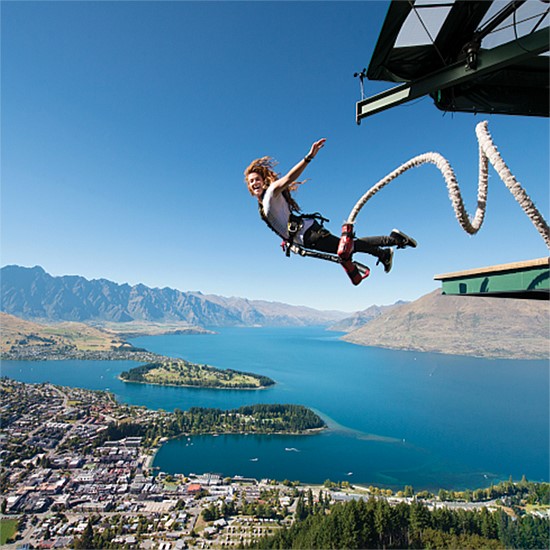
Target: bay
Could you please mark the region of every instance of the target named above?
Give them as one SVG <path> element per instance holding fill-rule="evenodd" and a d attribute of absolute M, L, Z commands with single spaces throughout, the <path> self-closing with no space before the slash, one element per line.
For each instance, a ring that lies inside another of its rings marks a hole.
<path fill-rule="evenodd" d="M 508 361 L 378 349 L 352 345 L 339 340 L 340 334 L 313 327 L 293 328 L 224 328 L 211 335 L 180 335 L 133 338 L 132 344 L 162 354 L 203 364 L 263 374 L 274 379 L 278 384 L 265 390 L 215 390 L 126 384 L 116 379 L 119 373 L 135 365 L 131 362 L 56 361 L 44 362 L 2 362 L 2 375 L 28 382 L 48 381 L 93 389 L 109 389 L 123 402 L 168 410 L 198 406 L 228 409 L 255 403 L 295 403 L 309 406 L 323 417 L 331 429 L 319 435 L 299 436 L 276 435 L 264 436 L 241 435 L 201 436 L 171 440 L 160 449 L 153 465 L 168 473 L 214 472 L 229 476 L 298 480 L 309 483 L 322 483 L 327 479 L 402 488 L 406 485 L 422 488 L 478 488 L 509 477 L 549 481 L 549 374 L 547 361 Z"/>

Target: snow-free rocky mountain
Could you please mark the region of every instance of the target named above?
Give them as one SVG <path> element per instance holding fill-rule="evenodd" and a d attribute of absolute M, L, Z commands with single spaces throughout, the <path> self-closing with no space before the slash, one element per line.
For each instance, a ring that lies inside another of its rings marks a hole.
<path fill-rule="evenodd" d="M 205 295 L 200 292 L 186 292 L 170 288 L 150 288 L 142 284 L 134 285 L 120 284 L 104 279 L 88 280 L 80 276 L 52 276 L 39 266 L 30 268 L 12 265 L 0 269 L 1 311 L 28 320 L 67 321 L 89 322 L 93 321 L 118 322 L 141 321 L 166 322 L 180 322 L 203 327 L 210 326 L 214 327 L 246 325 L 275 326 L 324 325 L 339 321 L 350 314 L 336 311 L 320 311 L 312 308 L 288 305 L 281 303 L 211 295 Z"/>
<path fill-rule="evenodd" d="M 331 326 L 330 330 L 345 332 L 351 332 L 358 329 L 387 312 L 399 307 L 409 302 L 400 300 L 391 305 L 381 305 L 383 306 L 373 305 L 364 310 L 359 311 L 337 323 Z"/>
<path fill-rule="evenodd" d="M 436 290 L 414 301 L 391 309 L 345 336 L 344 340 L 361 345 L 386 348 L 494 358 L 517 359 L 550 359 L 550 303 L 546 300 L 511 299 L 506 298 L 442 295 L 440 290 Z"/>

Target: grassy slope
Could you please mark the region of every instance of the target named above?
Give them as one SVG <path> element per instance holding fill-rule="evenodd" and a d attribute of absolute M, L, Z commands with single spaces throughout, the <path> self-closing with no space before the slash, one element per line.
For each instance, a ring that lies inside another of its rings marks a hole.
<path fill-rule="evenodd" d="M 51 350 L 62 348 L 67 346 L 85 351 L 106 351 L 123 346 L 125 342 L 117 336 L 106 331 L 91 327 L 82 323 L 67 322 L 51 325 L 45 325 L 27 321 L 5 313 L 0 312 L 0 351 L 5 352 L 19 346 L 48 346 Z"/>
<path fill-rule="evenodd" d="M 0 519 L 0 546 L 3 546 L 8 540 L 14 536 L 17 530 L 18 520 L 16 519 Z"/>

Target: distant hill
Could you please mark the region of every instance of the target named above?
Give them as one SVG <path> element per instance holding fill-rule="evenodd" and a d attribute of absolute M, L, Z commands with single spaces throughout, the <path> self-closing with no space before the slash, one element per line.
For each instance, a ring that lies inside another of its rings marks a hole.
<path fill-rule="evenodd" d="M 442 295 L 439 289 L 415 301 L 385 312 L 365 325 L 343 337 L 345 341 L 368 346 L 417 351 L 499 358 L 550 359 L 550 305 L 548 301 Z"/>
<path fill-rule="evenodd" d="M 357 312 L 351 316 L 344 319 L 335 324 L 330 326 L 329 330 L 345 332 L 350 332 L 358 329 L 377 318 L 384 313 L 408 303 L 408 302 L 400 300 L 391 305 L 381 306 L 374 305 L 362 311 Z"/>
<path fill-rule="evenodd" d="M 48 326 L 24 320 L 8 314 L 0 312 L 0 349 L 2 353 L 10 352 L 15 353 L 21 350 L 27 350 L 31 347 L 38 349 L 47 350 L 52 353 L 68 350 L 93 351 L 108 351 L 127 348 L 128 344 L 117 335 L 79 323 L 69 322 Z"/>
<path fill-rule="evenodd" d="M 228 298 L 196 292 L 186 292 L 169 288 L 150 288 L 144 285 L 118 284 L 105 279 L 89 280 L 79 276 L 52 276 L 39 266 L 29 268 L 12 265 L 3 267 L 0 271 L 0 302 L 2 311 L 29 320 L 66 321 L 89 322 L 93 321 L 116 322 L 146 321 L 161 322 L 184 322 L 196 326 L 277 326 L 324 325 L 333 323 L 345 317 L 346 313 L 334 311 L 320 311 L 310 308 L 265 301 L 254 301 L 241 298 Z"/>

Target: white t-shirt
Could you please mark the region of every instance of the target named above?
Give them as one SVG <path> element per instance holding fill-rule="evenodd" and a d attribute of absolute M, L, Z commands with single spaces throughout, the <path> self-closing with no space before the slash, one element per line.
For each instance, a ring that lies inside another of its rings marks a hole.
<path fill-rule="evenodd" d="M 270 186 L 266 191 L 262 200 L 262 204 L 264 212 L 270 224 L 283 239 L 288 239 L 289 237 L 287 225 L 291 211 L 287 201 L 282 193 L 274 194 L 275 187 Z M 293 242 L 303 246 L 303 235 L 311 226 L 314 220 L 304 219 L 303 226 L 299 232 L 295 236 Z"/>

